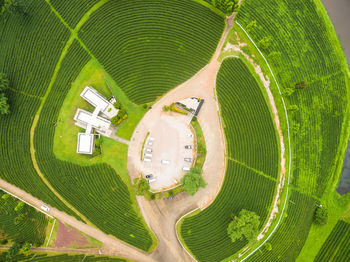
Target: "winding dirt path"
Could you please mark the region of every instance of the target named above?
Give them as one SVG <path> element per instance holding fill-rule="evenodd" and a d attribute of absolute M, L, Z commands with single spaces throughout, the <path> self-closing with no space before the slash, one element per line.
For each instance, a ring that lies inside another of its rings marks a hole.
<path fill-rule="evenodd" d="M 155 103 L 137 126 L 130 141 L 128 156 L 128 169 L 131 180 L 139 176 L 140 154 L 145 135 L 153 123 L 159 118 L 162 113 L 162 107 L 178 100 L 193 96 L 201 98 L 205 100 L 198 118 L 198 120 L 202 128 L 206 143 L 207 149 L 207 158 L 211 161 L 206 161 L 203 167 L 203 176 L 208 184 L 207 187 L 198 191 L 195 196 L 190 196 L 185 193 L 181 193 L 171 200 L 161 199 L 163 200 L 150 201 L 146 200 L 142 197 L 136 197 L 143 216 L 150 227 L 157 237 L 159 242 L 158 247 L 152 252 L 151 257 L 159 261 L 194 261 L 182 247 L 176 236 L 175 225 L 179 218 L 186 213 L 196 208 L 203 208 L 209 205 L 215 198 L 221 187 L 225 173 L 226 166 L 225 151 L 225 140 L 223 131 L 221 127 L 219 108 L 216 98 L 215 90 L 217 73 L 220 67 L 220 63 L 218 60 L 219 55 L 229 31 L 233 25 L 234 15 L 226 20 L 226 26 L 218 45 L 216 51 L 209 64 L 190 79 L 176 88 L 172 90 Z"/>
<path fill-rule="evenodd" d="M 50 208 L 49 215 L 53 216 L 62 222 L 69 225 L 94 238 L 102 242 L 101 255 L 110 256 L 118 256 L 128 258 L 132 260 L 143 261 L 156 261 L 150 257 L 149 254 L 131 246 L 111 236 L 104 233 L 98 229 L 84 223 L 69 215 L 54 208 Z M 42 201 L 34 197 L 28 193 L 5 181 L 0 178 L 0 188 L 4 189 L 9 192 L 26 201 L 36 207 L 40 209 L 40 206 L 45 205 L 50 206 Z"/>

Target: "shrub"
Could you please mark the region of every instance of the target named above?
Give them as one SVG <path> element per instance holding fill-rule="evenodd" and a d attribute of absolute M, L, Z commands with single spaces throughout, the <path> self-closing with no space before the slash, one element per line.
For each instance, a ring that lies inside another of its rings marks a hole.
<path fill-rule="evenodd" d="M 325 225 L 327 223 L 328 219 L 328 210 L 324 206 L 320 205 L 316 208 L 314 215 L 314 218 L 313 222 L 318 225 Z"/>
<path fill-rule="evenodd" d="M 113 105 L 116 109 L 120 109 L 121 107 L 120 103 L 116 101 L 116 102 L 113 103 Z"/>
<path fill-rule="evenodd" d="M 148 191 L 150 188 L 148 181 L 144 178 L 143 177 L 141 178 L 135 178 L 134 181 L 134 187 L 136 194 L 140 196 L 145 194 L 145 191 Z M 154 195 L 153 193 L 152 195 Z"/>

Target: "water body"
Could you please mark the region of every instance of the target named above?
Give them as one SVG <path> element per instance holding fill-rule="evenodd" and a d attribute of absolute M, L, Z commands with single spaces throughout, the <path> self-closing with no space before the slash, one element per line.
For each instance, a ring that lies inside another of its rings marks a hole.
<path fill-rule="evenodd" d="M 350 65 L 350 35 L 349 31 L 350 25 L 350 0 L 322 0 L 323 3 L 334 26 L 341 43 L 346 56 L 347 57 L 348 65 Z"/>

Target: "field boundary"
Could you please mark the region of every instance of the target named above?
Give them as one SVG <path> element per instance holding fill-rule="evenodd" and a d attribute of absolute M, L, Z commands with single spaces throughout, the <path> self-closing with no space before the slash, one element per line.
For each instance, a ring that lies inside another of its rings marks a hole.
<path fill-rule="evenodd" d="M 239 22 L 235 21 L 236 24 L 240 27 L 250 40 L 263 58 L 266 64 L 267 65 L 277 87 L 282 101 L 285 113 L 287 126 L 289 152 L 288 171 L 288 175 L 286 189 L 286 194 L 284 203 L 278 220 L 276 225 L 275 226 L 272 231 L 259 246 L 242 259 L 241 261 L 244 261 L 252 255 L 258 250 L 269 240 L 276 230 L 277 228 L 280 224 L 281 223 L 287 202 L 289 194 L 289 189 L 291 170 L 291 161 L 292 157 L 291 155 L 292 149 L 291 151 L 290 133 L 290 129 L 288 115 L 286 105 L 284 100 L 278 83 L 267 60 L 256 44 L 252 39 L 245 29 L 241 26 Z"/>
<path fill-rule="evenodd" d="M 55 224 L 56 220 L 57 219 L 52 216 L 44 211 L 31 204 L 21 198 L 10 192 L 1 187 L 0 186 L 0 190 L 4 191 L 5 192 L 15 198 L 21 201 L 35 209 L 40 212 L 54 220 L 53 225 L 51 229 L 51 232 L 48 239 L 46 246 L 47 247 L 51 239 L 52 234 Z"/>

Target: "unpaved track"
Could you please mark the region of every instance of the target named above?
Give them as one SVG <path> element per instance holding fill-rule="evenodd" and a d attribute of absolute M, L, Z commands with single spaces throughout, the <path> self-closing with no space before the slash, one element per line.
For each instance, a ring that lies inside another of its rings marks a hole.
<path fill-rule="evenodd" d="M 137 197 L 138 204 L 147 223 L 158 238 L 159 244 L 151 256 L 158 261 L 165 261 L 169 262 L 182 261 L 194 261 L 182 247 L 177 239 L 175 229 L 175 225 L 178 219 L 186 213 L 198 207 L 203 208 L 207 206 L 212 202 L 219 191 L 222 184 L 225 172 L 226 163 L 225 154 L 225 143 L 224 136 L 221 126 L 219 112 L 219 107 L 215 96 L 216 76 L 220 66 L 218 59 L 221 50 L 228 33 L 233 25 L 233 16 L 226 20 L 226 27 L 211 62 L 190 79 L 168 93 L 152 106 L 152 108 L 143 118 L 136 128 L 130 142 L 128 154 L 128 168 L 129 174 L 132 180 L 140 175 L 137 167 L 139 166 L 141 148 L 146 134 L 151 125 L 158 119 L 162 113 L 162 107 L 170 104 L 175 101 L 192 96 L 199 97 L 205 100 L 204 104 L 198 117 L 198 120 L 202 128 L 206 143 L 207 151 L 207 158 L 211 161 L 206 161 L 203 167 L 203 176 L 208 184 L 206 188 L 198 191 L 195 196 L 190 196 L 185 193 L 182 193 L 171 200 L 164 199 L 155 201 L 148 201 L 141 197 Z"/>
<path fill-rule="evenodd" d="M 155 261 L 148 254 L 128 245 L 125 243 L 113 237 L 108 235 L 97 229 L 91 226 L 87 225 L 73 217 L 52 207 L 48 213 L 56 218 L 60 221 L 71 226 L 92 237 L 104 243 L 101 249 L 102 255 L 117 256 L 128 258 L 133 260 L 142 261 Z M 0 187 L 4 189 L 40 209 L 40 205 L 48 205 L 40 200 L 34 197 L 28 193 L 12 185 L 1 179 L 0 180 Z"/>

